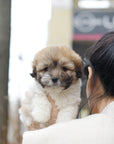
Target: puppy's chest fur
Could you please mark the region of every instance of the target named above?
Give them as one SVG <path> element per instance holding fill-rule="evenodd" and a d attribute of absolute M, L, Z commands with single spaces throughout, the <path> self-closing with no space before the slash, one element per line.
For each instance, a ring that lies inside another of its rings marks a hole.
<path fill-rule="evenodd" d="M 78 111 L 78 107 L 80 103 L 81 99 L 80 98 L 80 81 L 79 79 L 76 83 L 71 85 L 68 89 L 64 90 L 54 87 L 56 88 L 51 88 L 43 89 L 39 83 L 35 82 L 32 86 L 27 93 L 27 94 L 20 110 L 20 114 L 21 120 L 28 128 L 30 130 L 36 129 L 43 128 L 58 122 L 68 121 L 76 118 L 77 113 Z"/>
<path fill-rule="evenodd" d="M 75 84 L 71 85 L 71 87 L 66 90 L 56 89 L 58 88 L 52 89 L 50 88 L 46 89 L 46 94 L 47 98 L 51 104 L 51 109 L 50 120 L 48 122 L 51 124 L 53 124 L 57 122 L 67 121 L 72 119 L 76 118 L 77 113 L 79 104 L 80 104 L 81 99 L 80 98 L 80 83 L 79 81 Z"/>

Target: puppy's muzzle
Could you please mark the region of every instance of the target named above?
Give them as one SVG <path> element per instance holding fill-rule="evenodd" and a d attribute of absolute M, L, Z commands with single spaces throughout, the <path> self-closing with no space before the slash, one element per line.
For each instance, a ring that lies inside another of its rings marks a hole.
<path fill-rule="evenodd" d="M 52 81 L 53 83 L 57 83 L 58 82 L 58 78 L 54 77 L 53 76 Z"/>

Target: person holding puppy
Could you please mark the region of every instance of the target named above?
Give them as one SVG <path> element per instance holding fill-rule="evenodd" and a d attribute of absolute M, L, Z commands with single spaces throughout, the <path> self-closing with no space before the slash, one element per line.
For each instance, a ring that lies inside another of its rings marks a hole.
<path fill-rule="evenodd" d="M 47 128 L 40 130 L 29 132 L 25 132 L 23 138 L 23 144 L 113 144 L 114 142 L 114 32 L 111 32 L 106 34 L 88 51 L 87 57 L 84 61 L 85 63 L 84 68 L 84 72 L 88 79 L 86 91 L 89 105 L 92 115 L 86 117 L 81 119 L 78 119 L 63 123 L 55 124 Z"/>

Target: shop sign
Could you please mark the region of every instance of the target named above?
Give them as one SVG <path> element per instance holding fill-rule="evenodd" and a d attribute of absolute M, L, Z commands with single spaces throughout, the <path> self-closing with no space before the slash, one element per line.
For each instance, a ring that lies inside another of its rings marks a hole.
<path fill-rule="evenodd" d="M 105 11 L 80 11 L 74 10 L 73 25 L 73 39 L 76 40 L 96 40 L 100 38 L 103 34 L 109 31 L 114 31 L 114 12 L 112 11 L 107 11 L 109 12 Z"/>

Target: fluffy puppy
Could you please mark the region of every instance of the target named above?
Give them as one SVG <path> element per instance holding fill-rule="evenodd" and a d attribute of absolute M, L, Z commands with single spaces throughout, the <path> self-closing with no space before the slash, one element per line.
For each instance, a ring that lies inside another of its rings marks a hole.
<path fill-rule="evenodd" d="M 81 57 L 71 49 L 65 46 L 51 46 L 45 48 L 41 51 L 36 54 L 33 61 L 33 71 L 31 75 L 34 79 L 34 83 L 29 89 L 26 94 L 26 96 L 19 111 L 20 113 L 20 118 L 22 122 L 26 125 L 29 130 L 43 128 L 55 123 L 59 122 L 68 121 L 76 118 L 78 110 L 79 105 L 81 100 L 80 97 L 80 88 L 81 66 Z"/>

